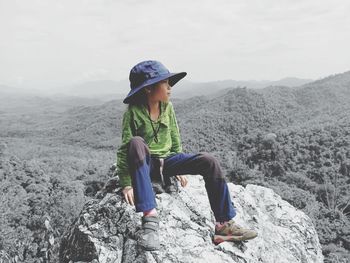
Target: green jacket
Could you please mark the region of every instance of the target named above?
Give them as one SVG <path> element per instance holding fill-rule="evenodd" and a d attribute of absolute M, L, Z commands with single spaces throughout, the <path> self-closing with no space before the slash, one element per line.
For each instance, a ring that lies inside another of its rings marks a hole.
<path fill-rule="evenodd" d="M 120 179 L 120 183 L 122 188 L 126 186 L 131 186 L 131 178 L 128 167 L 127 158 L 127 151 L 128 143 L 133 136 L 140 136 L 144 138 L 149 148 L 152 157 L 167 157 L 174 154 L 182 152 L 182 148 L 180 134 L 173 106 L 171 102 L 161 102 L 161 114 L 157 121 L 152 121 L 155 129 L 157 130 L 160 124 L 158 135 L 158 143 L 154 142 L 153 130 L 151 125 L 148 111 L 146 107 L 142 105 L 132 105 L 124 112 L 122 124 L 122 142 L 117 152 L 117 173 Z"/>

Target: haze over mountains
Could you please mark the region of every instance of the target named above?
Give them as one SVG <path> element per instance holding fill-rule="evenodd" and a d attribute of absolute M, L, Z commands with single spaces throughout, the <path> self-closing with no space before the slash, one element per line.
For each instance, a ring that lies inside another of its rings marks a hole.
<path fill-rule="evenodd" d="M 27 89 L 12 87 L 5 85 L 0 85 L 0 93 L 31 95 L 56 97 L 60 98 L 70 96 L 91 98 L 95 98 L 107 101 L 113 99 L 119 99 L 124 97 L 130 89 L 129 80 L 125 79 L 120 81 L 106 80 L 99 80 L 86 82 L 75 85 L 68 86 L 43 90 Z M 292 87 L 299 86 L 312 81 L 311 79 L 301 79 L 292 77 L 290 78 L 286 78 L 276 81 L 271 81 L 267 80 L 257 81 L 253 80 L 249 81 L 245 81 L 227 80 L 207 82 L 191 82 L 185 79 L 184 79 L 175 86 L 172 94 L 174 98 L 185 98 L 190 96 L 214 94 L 218 91 L 226 88 L 243 87 L 258 89 L 270 86 L 283 86 Z"/>

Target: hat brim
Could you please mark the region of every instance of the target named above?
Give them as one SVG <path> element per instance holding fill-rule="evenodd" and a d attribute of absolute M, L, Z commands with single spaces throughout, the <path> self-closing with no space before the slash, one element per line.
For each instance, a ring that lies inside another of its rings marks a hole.
<path fill-rule="evenodd" d="M 143 88 L 156 83 L 163 80 L 168 79 L 169 79 L 169 85 L 172 87 L 179 81 L 187 75 L 187 73 L 185 72 L 181 72 L 179 73 L 169 73 L 150 80 L 146 81 L 139 86 L 131 90 L 123 101 L 124 104 L 128 104 L 130 101 L 131 97 L 141 90 Z"/>

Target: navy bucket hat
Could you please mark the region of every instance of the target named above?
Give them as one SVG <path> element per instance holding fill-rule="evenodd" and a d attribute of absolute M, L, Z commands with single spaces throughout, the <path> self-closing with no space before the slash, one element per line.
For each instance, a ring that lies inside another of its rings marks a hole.
<path fill-rule="evenodd" d="M 130 85 L 131 90 L 123 101 L 123 103 L 128 104 L 130 101 L 131 97 L 141 90 L 141 89 L 145 87 L 166 79 L 169 79 L 170 86 L 174 86 L 177 82 L 186 76 L 187 74 L 186 72 L 174 73 L 170 73 L 168 69 L 164 65 L 158 61 L 152 60 L 146 60 L 148 61 L 143 61 L 134 66 L 131 70 L 129 75 Z"/>

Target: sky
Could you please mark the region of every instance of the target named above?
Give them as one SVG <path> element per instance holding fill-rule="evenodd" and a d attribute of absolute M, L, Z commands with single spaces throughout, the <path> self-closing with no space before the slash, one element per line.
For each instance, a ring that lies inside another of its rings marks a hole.
<path fill-rule="evenodd" d="M 127 79 L 131 68 L 140 61 L 151 59 L 160 61 L 172 72 L 186 71 L 188 81 L 203 82 L 229 79 L 238 80 L 276 80 L 286 77 L 293 77 L 315 79 L 350 70 L 350 0 L 191 0 L 146 0 L 0 0 L 0 84 L 24 88 L 46 89 L 96 80 L 120 80 Z"/>

